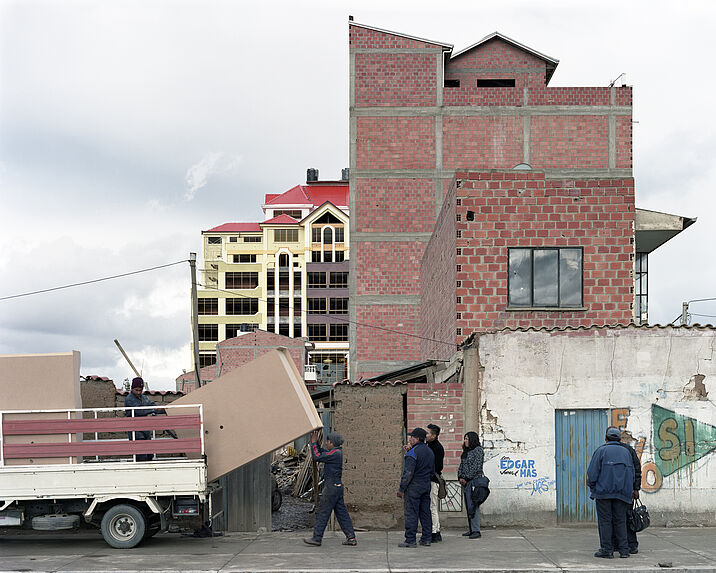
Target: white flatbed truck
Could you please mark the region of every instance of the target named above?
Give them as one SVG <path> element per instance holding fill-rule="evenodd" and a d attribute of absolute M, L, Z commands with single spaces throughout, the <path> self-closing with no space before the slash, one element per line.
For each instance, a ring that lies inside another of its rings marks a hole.
<path fill-rule="evenodd" d="M 80 521 L 99 527 L 106 542 L 114 548 L 131 548 L 152 535 L 181 523 L 200 524 L 206 509 L 211 517 L 206 460 L 204 453 L 203 407 L 199 405 L 165 406 L 168 416 L 123 417 L 124 408 L 98 409 L 0 411 L 0 527 L 19 527 L 41 530 L 78 528 Z M 130 439 L 130 432 L 152 432 L 152 440 Z M 180 438 L 160 438 L 160 433 L 165 430 L 179 431 Z M 136 461 L 138 455 L 156 455 L 152 461 Z"/>

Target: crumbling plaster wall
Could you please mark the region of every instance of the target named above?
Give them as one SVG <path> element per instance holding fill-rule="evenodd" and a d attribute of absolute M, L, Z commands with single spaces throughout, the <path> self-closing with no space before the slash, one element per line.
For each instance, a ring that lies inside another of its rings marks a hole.
<path fill-rule="evenodd" d="M 514 523 L 544 525 L 556 521 L 555 409 L 607 409 L 612 423 L 623 428 L 633 437 L 632 444 L 641 456 L 643 497 L 655 524 L 716 524 L 716 411 L 713 400 L 716 377 L 714 358 L 716 331 L 712 328 L 643 328 L 629 327 L 550 331 L 503 331 L 479 337 L 481 430 L 486 452 L 485 472 L 491 480 L 492 496 L 482 509 L 488 524 Z M 526 466 L 519 476 L 504 472 L 503 456 Z"/>

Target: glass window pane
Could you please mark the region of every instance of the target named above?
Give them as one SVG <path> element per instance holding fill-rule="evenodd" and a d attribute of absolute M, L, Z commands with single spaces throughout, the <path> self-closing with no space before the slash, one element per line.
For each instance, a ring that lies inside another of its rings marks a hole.
<path fill-rule="evenodd" d="M 560 249 L 560 306 L 582 306 L 582 251 L 579 249 Z"/>
<path fill-rule="evenodd" d="M 534 281 L 533 306 L 558 306 L 558 251 L 553 249 L 551 250 L 543 250 L 535 249 L 533 253 L 533 265 Z"/>
<path fill-rule="evenodd" d="M 531 274 L 530 249 L 509 249 L 509 305 L 516 306 L 531 306 Z"/>

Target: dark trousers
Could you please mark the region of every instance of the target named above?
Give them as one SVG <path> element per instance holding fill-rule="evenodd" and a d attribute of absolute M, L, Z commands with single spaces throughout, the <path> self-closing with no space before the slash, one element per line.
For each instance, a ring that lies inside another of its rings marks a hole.
<path fill-rule="evenodd" d="M 618 550 L 620 554 L 629 553 L 629 548 L 627 537 L 626 514 L 629 504 L 623 501 L 616 499 L 596 499 L 596 506 L 600 543 L 600 547 L 603 552 L 609 553 L 613 553 L 614 550 Z"/>
<path fill-rule="evenodd" d="M 422 528 L 421 541 L 428 542 L 432 540 L 432 518 L 430 510 L 430 486 L 428 482 L 427 489 L 423 488 L 414 492 L 409 489 L 404 495 L 405 541 L 409 543 L 415 543 L 417 534 L 418 520 Z"/>
<path fill-rule="evenodd" d="M 313 539 L 321 542 L 326 527 L 330 518 L 331 512 L 335 512 L 336 518 L 342 530 L 348 539 L 355 537 L 352 521 L 344 502 L 344 489 L 342 485 L 326 484 L 322 492 L 321 497 L 316 513 L 316 522 L 314 528 Z"/>
<path fill-rule="evenodd" d="M 628 546 L 630 551 L 637 550 L 638 546 L 637 534 L 627 526 L 627 538 Z M 612 538 L 612 542 L 614 547 L 618 546 L 616 539 L 613 534 Z M 626 518 L 628 518 L 633 508 L 627 507 Z"/>
<path fill-rule="evenodd" d="M 469 531 L 474 532 L 480 532 L 480 522 L 479 507 L 473 502 L 472 493 L 474 485 L 474 480 L 470 480 L 463 489 L 465 503 L 468 519 Z"/>
<path fill-rule="evenodd" d="M 133 432 L 129 432 L 129 440 L 152 440 L 151 432 L 147 431 L 137 431 Z M 136 461 L 152 461 L 154 457 L 154 454 L 136 454 Z"/>

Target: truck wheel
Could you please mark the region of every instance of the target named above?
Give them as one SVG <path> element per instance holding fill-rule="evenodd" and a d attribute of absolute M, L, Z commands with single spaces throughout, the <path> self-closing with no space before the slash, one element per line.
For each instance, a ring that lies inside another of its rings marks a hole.
<path fill-rule="evenodd" d="M 107 510 L 102 519 L 101 524 L 102 535 L 107 543 L 114 548 L 125 549 L 135 547 L 144 537 L 146 526 L 145 516 L 142 511 L 133 506 L 124 504 L 120 504 L 113 506 Z"/>

